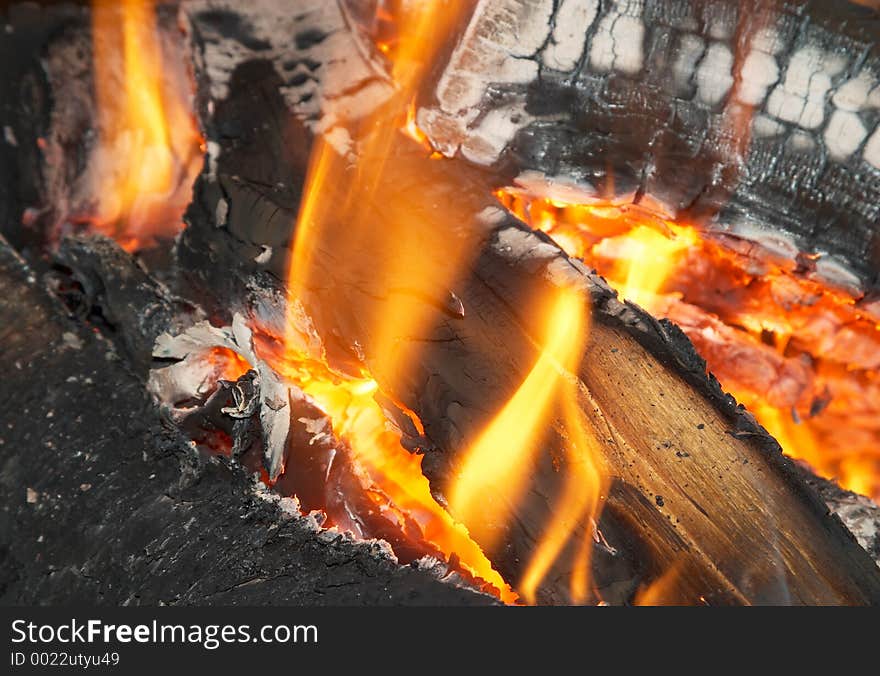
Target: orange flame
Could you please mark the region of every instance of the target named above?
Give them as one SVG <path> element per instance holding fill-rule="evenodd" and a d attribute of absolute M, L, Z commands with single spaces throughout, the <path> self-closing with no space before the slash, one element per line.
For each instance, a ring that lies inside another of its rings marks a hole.
<path fill-rule="evenodd" d="M 666 234 L 655 229 L 641 225 L 635 227 L 620 241 L 616 245 L 613 257 L 617 262 L 611 277 L 622 280 L 619 292 L 623 297 L 650 310 L 665 281 L 674 269 L 677 262 L 677 255 L 698 242 L 696 231 L 689 228 L 671 227 Z M 596 246 L 596 252 L 600 255 L 606 254 L 602 245 L 613 240 L 605 240 Z"/>
<path fill-rule="evenodd" d="M 390 501 L 389 509 L 399 510 L 419 524 L 423 537 L 444 552 L 457 555 L 466 571 L 490 584 L 504 602 L 513 602 L 517 598 L 461 524 L 456 523 L 432 496 L 428 481 L 421 471 L 422 456 L 412 454 L 400 446 L 400 434 L 388 427 L 384 413 L 374 397 L 379 385 L 369 377 L 359 379 L 334 377 L 324 368 L 312 364 L 308 358 L 287 351 L 282 362 L 275 364 L 280 372 L 294 382 L 330 417 L 335 435 L 348 441 L 355 462 Z"/>
<path fill-rule="evenodd" d="M 659 606 L 680 605 L 675 587 L 681 576 L 682 563 L 680 562 L 669 567 L 658 577 L 648 584 L 640 587 L 635 596 L 632 605 L 637 606 Z"/>
<path fill-rule="evenodd" d="M 99 124 L 99 143 L 91 158 L 87 188 L 95 202 L 94 211 L 88 219 L 101 231 L 114 236 L 130 251 L 148 243 L 157 235 L 174 235 L 180 228 L 183 211 L 188 203 L 190 188 L 200 168 L 202 141 L 185 95 L 189 82 L 184 63 L 164 59 L 153 1 L 147 0 L 94 0 L 92 11 L 95 79 Z"/>
<path fill-rule="evenodd" d="M 297 223 L 287 285 L 293 297 L 304 300 L 318 283 L 316 263 L 327 248 L 352 271 L 392 291 L 375 316 L 365 318 L 373 330 L 370 370 L 390 381 L 404 373 L 410 353 L 401 349 L 402 338 L 424 331 L 437 317 L 419 295 L 447 295 L 453 276 L 473 253 L 453 238 L 446 238 L 446 248 L 430 251 L 430 260 L 421 266 L 420 232 L 441 232 L 440 223 L 420 222 L 401 198 L 398 176 L 400 161 L 390 168 L 387 163 L 396 144 L 408 143 L 406 116 L 422 73 L 456 15 L 444 2 L 409 3 L 397 18 L 401 33 L 394 45 L 393 74 L 396 92 L 381 110 L 360 127 L 369 130 L 359 140 L 355 157 L 345 157 L 346 130 L 332 128 L 315 141 Z M 463 525 L 455 522 L 433 497 L 427 480 L 421 471 L 421 458 L 401 448 L 399 433 L 389 429 L 382 409 L 374 398 L 379 384 L 365 369 L 362 379 L 342 376 L 323 364 L 317 368 L 301 348 L 302 344 L 291 321 L 281 370 L 299 385 L 331 419 L 334 433 L 348 442 L 355 460 L 389 502 L 385 509 L 401 511 L 420 525 L 422 536 L 473 575 L 489 583 L 505 603 L 517 599 Z M 382 204 L 380 223 L 369 204 Z M 406 168 L 417 173 L 418 166 Z"/>
<path fill-rule="evenodd" d="M 795 274 L 793 266 L 786 267 L 769 256 L 764 261 L 735 253 L 690 224 L 674 222 L 662 216 L 662 205 L 645 198 L 639 207 L 622 198 L 581 204 L 535 197 L 514 189 L 498 191 L 499 200 L 518 217 L 551 235 L 566 252 L 595 267 L 623 297 L 640 304 L 654 314 L 671 319 L 683 329 L 725 389 L 747 406 L 790 456 L 807 461 L 820 475 L 837 479 L 844 488 L 880 499 L 880 334 L 876 319 L 861 311 L 854 298 L 845 292 Z"/>
<path fill-rule="evenodd" d="M 600 448 L 584 423 L 577 401 L 577 386 L 569 372 L 577 368 L 583 353 L 589 324 L 583 298 L 575 292 L 561 292 L 542 325 L 547 327 L 547 336 L 538 360 L 517 391 L 492 420 L 465 454 L 448 494 L 451 512 L 469 527 L 483 547 L 494 547 L 505 523 L 514 518 L 515 506 L 526 490 L 534 459 L 541 451 L 540 440 L 559 404 L 568 441 L 566 449 L 567 471 L 563 492 L 554 508 L 554 517 L 532 555 L 518 587 L 527 602 L 535 603 L 538 588 L 567 542 L 584 525 L 590 533 L 601 509 L 600 499 L 607 489 L 607 479 Z M 591 542 L 580 548 L 571 583 L 571 600 L 577 604 L 586 598 L 589 581 Z"/>

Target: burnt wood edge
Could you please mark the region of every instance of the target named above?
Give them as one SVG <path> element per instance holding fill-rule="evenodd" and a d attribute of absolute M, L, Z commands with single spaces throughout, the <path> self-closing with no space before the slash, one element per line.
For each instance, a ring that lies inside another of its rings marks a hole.
<path fill-rule="evenodd" d="M 787 45 L 779 57 L 780 82 L 784 79 L 790 58 L 803 46 L 817 46 L 832 52 L 853 54 L 847 69 L 837 77 L 829 95 L 858 71 L 880 65 L 880 14 L 849 2 L 832 4 L 809 0 L 781 3 L 758 0 L 678 3 L 674 0 L 646 0 L 643 15 L 668 18 L 646 26 L 644 65 L 638 74 L 593 71 L 586 58 L 587 46 L 574 72 L 555 71 L 541 63 L 538 54 L 527 57 L 540 63 L 537 77 L 531 83 L 505 83 L 501 77 L 487 89 L 481 102 L 466 111 L 478 115 L 473 127 L 489 113 L 519 103 L 533 119 L 513 133 L 492 166 L 508 185 L 524 170 L 591 182 L 600 189 L 611 180 L 621 193 L 634 192 L 636 203 L 646 194 L 659 199 L 677 215 L 716 232 L 753 239 L 753 224 L 787 234 L 801 249 L 826 253 L 831 264 L 818 276 L 856 295 L 874 298 L 880 289 L 880 231 L 877 227 L 880 197 L 880 171 L 861 159 L 862 146 L 845 163 L 832 162 L 822 135 L 832 109 L 826 110 L 824 123 L 815 130 L 804 130 L 784 121 L 785 132 L 762 139 L 753 138 L 744 151 L 729 152 L 724 132 L 728 93 L 719 107 L 701 103 L 692 96 L 676 92 L 668 62 L 652 65 L 655 50 L 662 57 L 669 37 L 691 32 L 708 44 L 725 44 L 733 50 L 741 36 L 721 41 L 710 36 L 710 22 L 699 19 L 734 13 L 747 25 L 761 10 L 781 8 L 777 26 Z M 814 149 L 791 151 L 787 140 L 794 130 L 811 137 Z M 439 111 L 434 91 L 426 84 L 419 107 Z M 879 127 L 876 113 L 867 111 L 867 139 Z M 603 5 L 585 38 L 593 33 L 601 19 L 616 8 Z M 771 87 L 761 103 L 748 112 L 748 122 L 764 111 Z M 697 27 L 686 30 L 677 22 L 685 15 L 697 17 Z M 738 84 L 742 66 L 739 62 L 731 73 Z M 676 170 L 686 161 L 691 171 Z"/>
<path fill-rule="evenodd" d="M 163 423 L 141 380 L 133 375 L 108 341 L 88 325 L 71 318 L 12 247 L 0 237 L 0 353 L 11 367 L 0 390 L 0 445 L 9 513 L 0 526 L 0 604 L 57 604 L 61 603 L 221 605 L 304 604 L 378 605 L 435 604 L 491 604 L 494 600 L 459 584 L 443 564 L 427 561 L 399 567 L 380 542 L 355 542 L 341 533 L 321 530 L 312 516 L 301 516 L 293 504 L 267 492 L 236 463 L 199 456 L 175 428 Z"/>
<path fill-rule="evenodd" d="M 603 311 L 593 314 L 599 321 L 624 331 L 631 336 L 663 364 L 670 367 L 730 421 L 734 436 L 747 437 L 768 460 L 786 482 L 822 521 L 829 516 L 838 527 L 829 527 L 827 531 L 836 533 L 844 540 L 858 544 L 858 540 L 847 527 L 838 514 L 830 510 L 817 491 L 804 480 L 804 473 L 793 460 L 784 455 L 778 441 L 761 426 L 752 414 L 731 395 L 725 392 L 717 378 L 708 370 L 706 362 L 697 352 L 692 342 L 677 325 L 665 319 L 657 319 L 638 306 L 627 301 L 621 304 L 615 291 L 602 279 L 591 274 L 594 285 L 592 291 L 594 305 Z M 880 584 L 880 564 L 873 562 L 874 576 Z M 875 601 L 880 603 L 880 596 Z"/>

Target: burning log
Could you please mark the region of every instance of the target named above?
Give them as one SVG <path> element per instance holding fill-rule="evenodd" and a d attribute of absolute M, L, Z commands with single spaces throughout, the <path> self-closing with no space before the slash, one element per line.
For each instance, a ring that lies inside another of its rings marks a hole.
<path fill-rule="evenodd" d="M 409 568 L 397 565 L 384 542 L 356 542 L 342 533 L 320 529 L 320 515 L 301 515 L 297 501 L 272 494 L 221 459 L 204 459 L 193 453 L 188 441 L 164 425 L 141 380 L 132 375 L 124 357 L 101 334 L 67 316 L 64 306 L 36 281 L 36 273 L 0 237 L 0 357 L 9 367 L 0 396 L 3 410 L 0 449 L 4 470 L 4 491 L 11 496 L 0 535 L 4 552 L 0 593 L 5 604 L 24 605 L 83 603 L 117 605 L 206 604 L 489 604 L 492 598 L 474 592 L 444 565 L 426 559 Z M 106 282 L 134 276 L 133 270 L 105 266 Z M 119 327 L 137 333 L 136 323 Z M 155 305 L 169 302 L 157 295 Z"/>
<path fill-rule="evenodd" d="M 880 218 L 880 134 L 875 113 L 880 106 L 878 12 L 846 2 L 833 7 L 807 2 L 646 0 L 641 2 L 479 0 L 467 30 L 416 118 L 436 148 L 505 173 L 508 184 L 515 180 L 563 199 L 578 191 L 582 196 L 625 195 L 638 204 L 646 195 L 659 201 L 672 218 L 697 221 L 790 258 L 804 251 L 821 253 L 815 274 L 863 291 L 874 289 L 878 280 L 877 223 Z"/>
<path fill-rule="evenodd" d="M 880 150 L 877 13 L 845 3 L 838 9 L 767 2 L 611 2 L 520 3 L 489 0 L 477 3 L 468 28 L 417 115 L 421 127 L 439 150 L 459 154 L 501 176 L 499 194 L 506 206 L 608 278 L 623 295 L 684 328 L 725 388 L 751 409 L 789 453 L 853 490 L 880 498 L 880 390 L 876 388 L 877 308 Z"/>
<path fill-rule="evenodd" d="M 549 242 L 498 209 L 490 194 L 497 177 L 461 160 L 431 162 L 416 144 L 389 142 L 385 173 L 371 198 L 358 203 L 359 217 L 379 231 L 392 226 L 387 196 L 393 185 L 394 212 L 410 214 L 411 222 L 445 226 L 409 230 L 404 269 L 378 281 L 333 247 L 347 237 L 346 223 L 329 220 L 331 236 L 318 240 L 310 258 L 315 268 L 301 298 L 333 363 L 354 370 L 366 364 L 384 392 L 419 417 L 428 440 L 423 467 L 441 501 L 453 478 L 466 440 L 475 438 L 526 378 L 540 351 L 542 329 L 528 311 L 530 301 L 559 287 L 574 288 L 594 310 L 586 356 L 576 369 L 578 403 L 603 449 L 613 480 L 592 546 L 597 589 L 588 591 L 589 598 L 627 599 L 638 585 L 675 567 L 677 599 L 715 603 L 828 603 L 877 601 L 877 569 L 779 455 L 778 446 L 705 373 L 705 365 L 677 329 L 617 300 L 607 286 Z M 277 34 L 278 16 L 219 21 L 215 2 L 188 8 L 202 68 L 202 96 L 215 102 L 207 122 L 211 170 L 200 179 L 179 253 L 199 290 L 219 294 L 213 311 L 228 317 L 229 307 L 239 307 L 278 336 L 285 335 L 286 304 L 278 282 L 285 277 L 299 195 L 306 181 L 304 150 L 311 130 L 328 131 L 340 122 L 323 116 L 335 107 L 331 96 L 321 100 L 323 69 L 310 50 L 320 50 L 318 35 L 344 40 L 336 24 L 322 25 L 335 10 L 304 12 Z M 553 522 L 559 497 L 573 468 L 564 458 L 565 426 L 557 418 L 542 444 L 547 451 L 529 467 L 529 497 L 516 509 L 516 519 L 486 538 L 504 545 L 483 547 L 506 579 L 519 580 L 529 556 Z M 396 340 L 408 366 L 404 374 L 381 372 L 382 327 L 370 318 L 382 317 L 391 296 L 406 296 L 405 311 L 430 316 L 421 331 Z M 570 602 L 569 577 L 577 561 L 577 543 L 593 537 L 589 523 L 578 524 L 534 594 L 543 602 Z M 363 99 L 346 93 L 345 110 L 366 117 L 392 95 L 369 61 L 343 92 L 370 91 Z M 436 267 L 455 264 L 424 252 L 474 251 L 470 264 L 445 276 L 446 286 L 421 285 L 418 278 L 437 279 Z M 399 257 L 368 237 L 357 242 L 373 269 L 394 269 Z M 348 187 L 332 179 L 321 184 L 320 199 L 329 208 L 346 203 Z M 338 152 L 344 154 L 359 142 L 337 131 Z M 281 47 L 289 30 L 299 47 Z M 226 54 L 246 55 L 231 63 Z"/>
<path fill-rule="evenodd" d="M 875 565 L 781 455 L 775 442 L 721 390 L 680 330 L 620 301 L 603 281 L 499 206 L 492 193 L 525 166 L 514 156 L 487 163 L 467 157 L 434 160 L 413 120 L 419 120 L 442 149 L 443 112 L 433 105 L 409 107 L 414 90 L 439 91 L 424 69 L 429 60 L 402 37 L 383 44 L 401 66 L 390 71 L 358 31 L 371 3 L 301 2 L 299 13 L 278 1 L 247 7 L 230 1 L 203 0 L 182 7 L 192 42 L 207 156 L 176 252 L 187 279 L 175 292 L 203 304 L 226 344 L 242 351 L 255 374 L 235 374 L 204 402 L 204 420 L 221 411 L 234 453 L 246 464 L 256 450 L 265 456 L 264 479 L 280 490 L 297 484 L 295 459 L 328 427 L 334 432 L 309 454 L 352 462 L 356 432 L 320 393 L 299 349 L 320 362 L 322 388 L 368 384 L 383 394 L 366 396 L 390 418 L 403 446 L 417 452 L 435 499 L 466 525 L 493 565 L 529 602 L 870 603 L 880 600 L 880 579 Z M 157 324 L 130 322 L 144 336 L 119 342 L 136 363 L 161 322 L 180 338 L 201 315 L 193 303 L 179 316 L 175 301 L 164 295 Z M 535 456 L 515 462 L 505 444 L 478 443 L 489 431 L 520 417 L 536 419 Z M 488 446 L 493 471 L 517 471 L 518 495 L 505 494 L 502 481 L 460 489 L 471 459 Z M 472 16 L 448 17 L 427 28 L 458 28 L 464 35 L 501 4 L 480 2 Z M 527 118 L 492 108 L 513 91 L 480 102 L 495 130 L 508 130 Z M 68 243 L 64 260 L 103 276 L 108 268 Z M 75 166 L 77 143 L 67 146 L 55 137 L 61 156 L 51 176 Z M 262 418 L 264 404 L 289 424 L 280 443 Z M 153 280 L 133 273 L 125 281 L 146 296 L 163 291 Z M 730 187 L 725 181 L 696 192 L 711 203 Z M 454 49 L 438 82 L 462 73 Z M 592 3 L 552 3 L 561 12 L 588 11 Z M 410 109 L 409 121 L 389 128 L 389 112 Z M 287 377 L 304 377 L 295 407 Z M 503 83 L 484 62 L 477 62 L 488 81 Z M 449 567 L 460 570 L 459 551 L 449 548 Z M 114 285 L 94 286 L 112 304 Z M 602 4 L 602 15 L 619 11 L 621 3 Z M 636 142 L 621 131 L 622 152 Z M 429 537 L 420 513 L 409 516 Z M 218 508 L 234 514 L 242 508 L 226 502 Z M 631 153 L 621 152 L 622 164 L 635 166 Z M 441 50 L 453 42 L 424 39 Z M 513 21 L 533 16 L 526 5 Z M 239 490 L 229 500 L 248 502 Z M 551 412 L 534 416 L 529 405 Z M 71 84 L 56 76 L 54 88 Z M 275 395 L 285 387 L 289 403 Z M 718 169 L 720 155 L 705 166 Z"/>

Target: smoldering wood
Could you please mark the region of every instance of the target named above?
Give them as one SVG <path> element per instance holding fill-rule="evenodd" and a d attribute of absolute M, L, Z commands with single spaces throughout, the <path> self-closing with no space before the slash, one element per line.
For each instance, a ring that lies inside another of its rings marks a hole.
<path fill-rule="evenodd" d="M 233 462 L 200 456 L 182 435 L 161 423 L 157 408 L 112 342 L 91 326 L 69 316 L 63 304 L 48 293 L 33 270 L 0 237 L 0 356 L 8 367 L 0 393 L 0 440 L 7 510 L 0 529 L 0 603 L 19 605 L 76 603 L 224 605 L 243 604 L 488 604 L 493 600 L 461 585 L 440 581 L 448 572 L 445 566 L 425 560 L 413 566 L 399 567 L 378 542 L 357 542 L 339 533 L 320 530 L 314 516 L 301 516 L 297 504 L 270 493 Z"/>
<path fill-rule="evenodd" d="M 401 169 L 394 177 L 394 197 L 412 212 L 414 221 L 449 222 L 448 231 L 415 232 L 416 252 L 432 251 L 437 237 L 472 237 L 478 256 L 449 289 L 434 289 L 432 298 L 413 296 L 437 308 L 451 291 L 464 307 L 464 316 L 437 310 L 435 325 L 403 346 L 419 353 L 404 381 L 374 371 L 386 392 L 418 414 L 434 447 L 426 450 L 424 466 L 440 499 L 457 454 L 522 381 L 536 357 L 538 331 L 524 310 L 533 295 L 559 284 L 579 284 L 595 311 L 588 353 L 579 372 L 582 405 L 593 429 L 600 432 L 615 481 L 599 528 L 612 546 L 596 545 L 597 586 L 616 599 L 628 599 L 637 585 L 676 565 L 683 567 L 678 592 L 682 600 L 716 603 L 877 603 L 880 586 L 877 567 L 781 455 L 778 445 L 719 386 L 678 329 L 618 300 L 607 286 L 545 238 L 491 207 L 494 177 L 468 161 L 421 163 L 417 179 L 409 171 L 415 151 L 402 145 L 388 163 Z M 305 169 L 303 139 L 322 124 L 309 96 L 299 99 L 288 91 L 289 71 L 309 60 L 300 48 L 252 50 L 246 44 L 282 44 L 274 33 L 219 33 L 197 4 L 189 7 L 203 98 L 210 100 L 218 77 L 227 97 L 204 108 L 212 168 L 199 179 L 178 252 L 195 288 L 216 295 L 213 311 L 222 314 L 237 306 L 269 323 L 282 321 L 286 301 L 281 290 Z M 342 363 L 363 358 L 371 365 L 374 330 L 362 318 L 379 315 L 383 290 L 336 259 L 330 246 L 316 252 L 323 285 L 309 290 L 305 301 L 331 354 Z M 533 469 L 532 495 L 504 536 L 505 547 L 488 553 L 506 578 L 516 582 L 542 528 L 553 518 L 553 500 L 568 470 L 554 470 L 551 453 L 563 444 L 558 435 L 549 434 L 546 453 Z M 544 602 L 566 602 L 569 560 L 564 560 L 538 592 Z M 372 202 L 361 205 L 381 229 L 384 205 Z M 441 264 L 414 253 L 412 270 Z M 329 186 L 322 199 L 340 199 L 345 186 Z M 382 269 L 382 250 L 369 251 L 374 267 Z M 321 66 L 310 74 L 320 90 Z M 230 53 L 246 56 L 238 63 L 225 57 Z M 323 32 L 305 21 L 300 30 Z"/>
<path fill-rule="evenodd" d="M 648 0 L 637 2 L 478 0 L 471 23 L 436 80 L 425 87 L 417 120 L 438 148 L 496 170 L 500 185 L 518 181 L 543 191 L 549 179 L 557 191 L 576 185 L 586 198 L 616 193 L 638 202 L 647 194 L 662 201 L 672 216 L 696 222 L 712 231 L 763 244 L 785 259 L 804 251 L 822 254 L 816 269 L 807 272 L 862 293 L 876 291 L 880 279 L 880 80 L 880 12 L 847 2 L 748 0 Z"/>

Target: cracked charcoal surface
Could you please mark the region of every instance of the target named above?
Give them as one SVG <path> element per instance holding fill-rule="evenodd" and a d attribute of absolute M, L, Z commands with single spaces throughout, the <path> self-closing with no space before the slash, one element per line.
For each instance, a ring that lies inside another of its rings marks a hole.
<path fill-rule="evenodd" d="M 484 0 L 437 88 L 435 103 L 427 99 L 418 119 L 433 141 L 447 153 L 457 152 L 472 161 L 504 170 L 508 183 L 524 172 L 535 171 L 603 191 L 613 176 L 615 192 L 658 197 L 677 214 L 751 240 L 780 232 L 788 234 L 787 257 L 798 248 L 827 254 L 822 275 L 846 286 L 877 288 L 880 277 L 880 12 L 848 3 L 710 0 L 564 0 L 560 3 Z"/>

